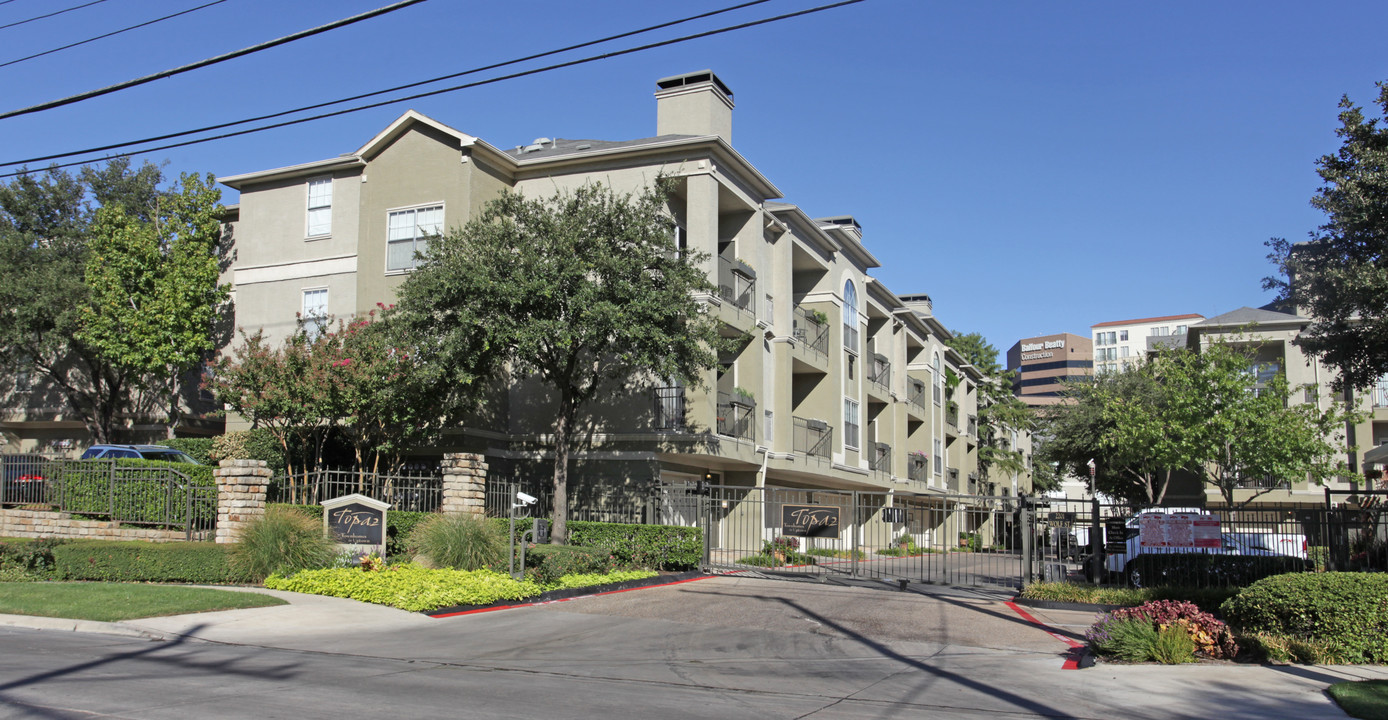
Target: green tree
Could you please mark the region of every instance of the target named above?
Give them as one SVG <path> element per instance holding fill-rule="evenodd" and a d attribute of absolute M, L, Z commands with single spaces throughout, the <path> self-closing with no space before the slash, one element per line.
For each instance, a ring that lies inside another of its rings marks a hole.
<path fill-rule="evenodd" d="M 1310 241 L 1293 245 L 1280 237 L 1269 241 L 1269 259 L 1278 266 L 1283 277 L 1264 279 L 1266 289 L 1278 289 L 1281 300 L 1288 301 L 1312 319 L 1295 343 L 1340 371 L 1334 382 L 1335 388 L 1367 388 L 1388 371 L 1388 259 L 1388 126 L 1380 127 L 1378 118 L 1369 118 L 1345 96 L 1340 103 L 1340 151 L 1317 159 L 1317 171 L 1324 182 L 1310 203 L 1326 214 L 1328 221 L 1310 234 Z M 1378 104 L 1388 118 L 1388 82 L 1379 82 Z"/>
<path fill-rule="evenodd" d="M 102 167 L 85 167 L 75 176 L 59 170 L 21 175 L 0 191 L 0 366 L 35 370 L 84 423 L 95 441 L 108 442 L 124 416 L 167 416 L 171 426 L 176 422 L 178 381 L 213 345 L 214 322 L 227 291 L 216 283 L 221 240 L 219 191 L 194 176 L 185 176 L 169 190 L 158 189 L 163 176 L 153 164 L 133 169 L 127 160 L 113 160 Z"/>
<path fill-rule="evenodd" d="M 694 385 L 715 364 L 720 343 L 716 322 L 694 297 L 715 290 L 693 254 L 679 252 L 674 243 L 663 190 L 648 190 L 637 195 L 619 195 L 597 183 L 545 199 L 531 199 L 507 191 L 464 227 L 430 242 L 421 267 L 400 287 L 398 308 L 427 364 L 436 364 L 454 387 L 470 387 L 504 366 L 518 377 L 535 377 L 554 390 L 554 542 L 567 541 L 568 465 L 579 410 L 602 394 L 634 379 L 675 378 Z"/>
<path fill-rule="evenodd" d="M 961 354 L 965 360 L 982 374 L 983 380 L 978 386 L 978 429 L 979 439 L 978 462 L 980 472 L 985 478 L 995 471 L 1006 475 L 1026 473 L 1030 469 L 1022 452 L 1011 446 L 1011 430 L 1029 434 L 1035 428 L 1035 417 L 1032 409 L 1012 393 L 1013 374 L 998 363 L 999 351 L 980 333 L 960 333 L 956 330 L 948 345 Z"/>

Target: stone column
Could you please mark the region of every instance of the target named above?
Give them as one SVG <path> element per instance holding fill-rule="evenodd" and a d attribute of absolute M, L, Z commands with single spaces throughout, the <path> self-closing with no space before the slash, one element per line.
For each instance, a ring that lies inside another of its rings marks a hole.
<path fill-rule="evenodd" d="M 443 475 L 441 512 L 445 514 L 470 514 L 480 517 L 485 515 L 487 464 L 483 455 L 471 453 L 446 453 L 442 465 Z"/>
<path fill-rule="evenodd" d="M 235 543 L 244 526 L 249 522 L 264 515 L 266 508 L 267 485 L 273 473 L 269 470 L 265 461 L 233 459 L 221 461 L 219 468 L 213 471 L 218 490 L 217 519 L 215 543 Z"/>

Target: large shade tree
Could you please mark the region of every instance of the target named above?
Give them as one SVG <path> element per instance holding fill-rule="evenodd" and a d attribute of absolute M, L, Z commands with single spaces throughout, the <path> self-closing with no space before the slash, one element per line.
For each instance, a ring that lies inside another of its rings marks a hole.
<path fill-rule="evenodd" d="M 535 377 L 552 390 L 554 543 L 567 542 L 568 466 L 581 409 L 631 380 L 666 378 L 694 384 L 716 363 L 719 338 L 716 323 L 697 298 L 715 290 L 698 263 L 701 257 L 675 247 L 665 190 L 656 187 L 634 195 L 619 194 L 597 183 L 544 198 L 531 198 L 507 191 L 462 228 L 430 241 L 420 267 L 400 288 L 398 311 L 418 341 L 416 350 L 457 384 L 470 386 L 502 369 L 518 378 Z"/>
<path fill-rule="evenodd" d="M 1027 460 L 1021 451 L 1012 446 L 1010 432 L 1029 433 L 1034 429 L 1035 418 L 1031 408 L 1012 393 L 1013 372 L 1002 367 L 998 362 L 999 352 L 981 333 L 960 333 L 956 331 L 948 344 L 962 355 L 984 377 L 978 388 L 978 430 L 979 438 L 978 463 L 980 472 L 986 477 L 993 471 L 1005 474 L 1019 474 L 1029 471 Z M 1040 490 L 1046 489 L 1043 477 Z"/>
<path fill-rule="evenodd" d="M 83 168 L 75 175 L 59 170 L 24 174 L 0 188 L 0 366 L 14 375 L 29 371 L 84 423 L 95 442 L 109 442 L 127 417 L 142 416 L 168 420 L 170 431 L 178 419 L 180 379 L 212 350 L 228 289 L 218 283 L 222 237 L 220 195 L 212 180 L 186 174 L 166 188 L 159 168 L 149 164 L 134 169 L 127 160 L 113 160 L 104 166 Z"/>
<path fill-rule="evenodd" d="M 1311 234 L 1308 242 L 1294 244 L 1282 239 L 1271 240 L 1269 259 L 1278 265 L 1283 276 L 1264 280 L 1264 286 L 1280 290 L 1280 296 L 1310 316 L 1311 322 L 1296 341 L 1303 349 L 1339 370 L 1336 387 L 1367 388 L 1388 371 L 1388 125 L 1380 126 L 1380 118 L 1369 118 L 1345 96 L 1340 103 L 1340 149 L 1315 161 L 1323 183 L 1310 203 L 1326 214 L 1326 222 Z M 1377 104 L 1388 119 L 1388 82 L 1380 82 Z"/>

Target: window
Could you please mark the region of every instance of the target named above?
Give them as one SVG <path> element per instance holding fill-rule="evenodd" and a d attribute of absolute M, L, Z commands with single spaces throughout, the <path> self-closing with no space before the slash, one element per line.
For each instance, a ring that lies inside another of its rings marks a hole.
<path fill-rule="evenodd" d="M 1160 327 L 1152 327 L 1150 330 L 1150 336 L 1166 336 L 1170 335 L 1170 326 L 1162 326 Z"/>
<path fill-rule="evenodd" d="M 443 220 L 443 206 L 434 206 L 389 212 L 388 224 L 387 271 L 411 270 L 416 267 L 416 253 L 426 253 L 429 235 L 436 235 L 441 232 Z"/>
<path fill-rule="evenodd" d="M 328 290 L 323 288 L 304 290 L 302 294 L 302 308 L 300 318 L 300 323 L 311 339 L 315 339 L 325 331 L 328 320 L 327 312 Z"/>
<path fill-rule="evenodd" d="M 773 446 L 774 431 L 774 418 L 773 411 L 767 410 L 764 413 L 764 437 L 766 445 L 769 447 Z"/>
<path fill-rule="evenodd" d="M 845 284 L 843 297 L 844 305 L 842 314 L 844 330 L 843 342 L 846 349 L 854 353 L 858 353 L 858 303 L 855 284 L 849 279 Z"/>
<path fill-rule="evenodd" d="M 1125 342 L 1129 340 L 1128 330 L 1118 330 L 1119 336 L 1119 340 Z"/>
<path fill-rule="evenodd" d="M 307 188 L 307 237 L 314 237 L 330 235 L 331 229 L 332 178 L 322 178 L 309 181 Z"/>
<path fill-rule="evenodd" d="M 855 379 L 855 366 L 856 356 L 849 353 L 845 353 L 846 361 L 846 379 L 851 381 Z"/>
<path fill-rule="evenodd" d="M 1188 326 L 1184 325 L 1177 325 L 1175 332 L 1178 335 L 1182 335 L 1187 333 Z"/>
<path fill-rule="evenodd" d="M 1095 343 L 1097 345 L 1114 345 L 1117 341 L 1117 336 L 1116 332 L 1111 331 L 1109 332 L 1101 332 L 1096 334 Z"/>
<path fill-rule="evenodd" d="M 1126 346 L 1121 346 L 1120 351 L 1120 357 L 1125 358 L 1129 357 L 1130 347 L 1125 345 Z"/>
<path fill-rule="evenodd" d="M 933 440 L 934 456 L 934 474 L 938 475 L 942 474 L 943 467 L 942 446 L 942 441 L 938 438 Z"/>
<path fill-rule="evenodd" d="M 851 399 L 845 398 L 844 407 L 845 446 L 851 449 L 857 449 L 859 446 L 859 426 L 858 419 L 859 403 Z"/>

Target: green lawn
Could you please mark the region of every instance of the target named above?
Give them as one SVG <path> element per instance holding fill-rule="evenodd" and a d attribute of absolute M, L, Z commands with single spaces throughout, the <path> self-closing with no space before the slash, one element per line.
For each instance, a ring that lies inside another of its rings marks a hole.
<path fill-rule="evenodd" d="M 1345 682 L 1330 686 L 1327 690 L 1344 711 L 1353 717 L 1363 720 L 1388 720 L 1388 680 L 1366 680 L 1368 681 Z"/>
<path fill-rule="evenodd" d="M 0 613 L 105 621 L 117 621 L 150 617 L 287 604 L 282 600 L 265 594 L 188 587 L 126 583 L 93 583 L 22 582 L 18 583 L 0 583 Z"/>

